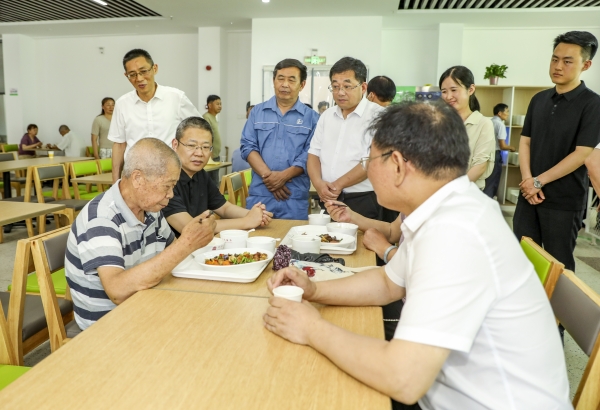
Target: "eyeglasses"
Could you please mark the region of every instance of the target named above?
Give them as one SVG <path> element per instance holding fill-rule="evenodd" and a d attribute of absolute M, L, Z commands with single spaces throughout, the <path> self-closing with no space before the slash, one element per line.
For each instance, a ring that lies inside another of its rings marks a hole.
<path fill-rule="evenodd" d="M 185 147 L 187 151 L 191 152 L 193 151 L 194 152 L 199 149 L 205 152 L 212 152 L 214 147 L 206 145 L 201 146 L 197 145 L 190 145 L 180 142 L 178 143 Z"/>
<path fill-rule="evenodd" d="M 389 150 L 391 151 L 387 152 L 375 157 L 363 157 L 360 159 L 360 163 L 364 170 L 367 171 L 369 162 L 374 159 L 381 158 L 391 155 L 394 151 L 395 150 Z M 408 161 L 407 159 L 403 157 L 403 159 L 406 163 Z"/>
<path fill-rule="evenodd" d="M 138 76 L 139 75 L 140 75 L 145 78 L 148 78 L 150 75 L 153 69 L 153 67 L 149 69 L 143 69 L 138 72 L 133 72 L 125 75 L 131 81 L 136 80 Z"/>
<path fill-rule="evenodd" d="M 335 94 L 339 93 L 342 88 L 346 94 L 347 93 L 348 93 L 355 89 L 363 84 L 362 82 L 354 86 L 346 85 L 342 87 L 341 87 L 337 85 L 329 85 L 328 87 L 329 91 Z"/>

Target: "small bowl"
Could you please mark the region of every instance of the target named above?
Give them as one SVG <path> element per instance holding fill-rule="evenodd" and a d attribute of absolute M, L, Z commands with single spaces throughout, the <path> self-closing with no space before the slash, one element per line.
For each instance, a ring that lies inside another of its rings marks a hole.
<path fill-rule="evenodd" d="M 324 226 L 331 222 L 331 218 L 330 215 L 322 214 L 309 214 L 308 217 L 309 225 L 319 225 Z"/>
<path fill-rule="evenodd" d="M 225 249 L 240 248 L 244 248 L 247 244 L 246 242 L 248 238 L 249 232 L 242 230 L 225 230 L 220 232 L 220 237 L 225 240 Z"/>
<path fill-rule="evenodd" d="M 262 249 L 270 252 L 275 253 L 276 244 L 276 240 L 274 238 L 263 236 L 253 236 L 255 237 L 250 237 L 246 240 L 247 246 L 253 248 Z"/>
<path fill-rule="evenodd" d="M 321 242 L 319 237 L 313 236 L 308 236 L 296 235 L 292 240 L 292 247 L 294 251 L 301 253 L 314 253 L 319 254 L 320 252 Z"/>
<path fill-rule="evenodd" d="M 225 248 L 225 241 L 224 239 L 215 237 L 209 244 L 193 252 L 192 255 L 200 254 L 211 251 L 217 250 L 221 250 Z"/>
<path fill-rule="evenodd" d="M 339 233 L 348 235 L 355 236 L 358 230 L 358 225 L 350 223 L 341 223 L 333 222 L 335 223 L 330 223 L 326 225 L 328 233 Z"/>

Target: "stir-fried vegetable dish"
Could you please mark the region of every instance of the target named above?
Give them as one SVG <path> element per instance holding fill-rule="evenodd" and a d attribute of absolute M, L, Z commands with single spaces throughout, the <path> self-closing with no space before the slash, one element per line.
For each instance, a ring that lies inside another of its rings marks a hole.
<path fill-rule="evenodd" d="M 209 259 L 205 259 L 205 264 L 210 265 L 218 265 L 223 266 L 236 265 L 256 262 L 264 260 L 268 258 L 267 254 L 258 252 L 252 254 L 248 252 L 245 252 L 240 254 L 219 254 L 219 255 Z"/>

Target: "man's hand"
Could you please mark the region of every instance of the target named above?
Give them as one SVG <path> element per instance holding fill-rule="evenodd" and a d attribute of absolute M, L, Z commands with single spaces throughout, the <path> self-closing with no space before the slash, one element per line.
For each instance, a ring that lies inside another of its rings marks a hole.
<path fill-rule="evenodd" d="M 256 205 L 260 205 L 260 209 L 262 210 L 262 219 L 261 226 L 265 226 L 269 224 L 271 221 L 273 217 L 273 213 L 266 210 L 266 206 L 260 202 Z"/>
<path fill-rule="evenodd" d="M 294 343 L 305 345 L 309 344 L 311 332 L 317 329 L 316 324 L 323 320 L 319 312 L 306 300 L 301 303 L 284 299 L 283 298 L 271 297 L 269 301 L 270 306 L 263 317 L 265 327 L 270 331 Z"/>
<path fill-rule="evenodd" d="M 212 215 L 212 211 L 205 211 L 205 212 L 193 219 L 187 224 L 183 228 L 178 242 L 181 241 L 188 247 L 190 253 L 207 245 L 213 239 L 216 226 L 216 222 L 214 216 L 208 216 Z"/>
<path fill-rule="evenodd" d="M 375 252 L 379 257 L 383 259 L 382 257 L 391 244 L 387 240 L 383 234 L 375 229 L 369 227 L 364 233 L 363 239 L 363 243 L 366 248 Z"/>
<path fill-rule="evenodd" d="M 272 192 L 277 190 L 283 187 L 288 180 L 286 176 L 283 172 L 279 171 L 271 171 L 266 174 L 262 176 L 264 183 L 268 190 Z"/>
<path fill-rule="evenodd" d="M 259 202 L 252 207 L 248 213 L 243 219 L 245 219 L 247 223 L 245 224 L 249 230 L 259 226 L 263 226 L 268 225 L 272 217 L 272 213 L 266 211 L 264 205 Z"/>
<path fill-rule="evenodd" d="M 278 189 L 279 190 L 272 191 L 272 193 L 277 201 L 280 201 L 287 200 L 291 194 L 290 190 L 289 190 L 285 185 Z"/>
<path fill-rule="evenodd" d="M 529 201 L 529 200 L 537 195 L 541 190 L 534 187 L 534 177 L 529 177 L 531 178 L 527 178 L 520 183 L 519 186 L 523 196 Z M 543 193 L 541 196 L 543 201 Z"/>
<path fill-rule="evenodd" d="M 542 191 L 540 190 L 538 193 L 526 199 L 531 205 L 537 205 L 543 202 L 545 198 L 545 197 Z"/>
<path fill-rule="evenodd" d="M 272 294 L 274 288 L 285 285 L 291 285 L 299 287 L 304 290 L 303 298 L 307 300 L 311 300 L 315 294 L 317 286 L 314 282 L 310 281 L 306 273 L 298 268 L 291 266 L 280 270 L 268 279 L 267 284 L 268 289 Z"/>
<path fill-rule="evenodd" d="M 337 199 L 340 193 L 335 186 L 331 183 L 321 180 L 322 181 L 313 182 L 313 186 L 314 185 L 320 198 L 324 202 L 329 201 L 333 201 Z"/>
<path fill-rule="evenodd" d="M 335 201 L 328 201 L 324 203 L 327 211 L 333 220 L 337 222 L 345 222 L 350 223 L 353 211 L 347 206 L 343 202 Z"/>

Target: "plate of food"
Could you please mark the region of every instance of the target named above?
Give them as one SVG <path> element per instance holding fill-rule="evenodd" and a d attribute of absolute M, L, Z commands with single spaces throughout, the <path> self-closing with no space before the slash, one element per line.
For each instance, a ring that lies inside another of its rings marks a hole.
<path fill-rule="evenodd" d="M 201 254 L 195 254 L 194 257 L 203 270 L 208 271 L 233 273 L 238 272 L 261 270 L 271 261 L 274 255 L 273 253 L 262 249 L 254 248 L 234 248 L 230 249 L 212 251 Z"/>
<path fill-rule="evenodd" d="M 321 244 L 321 248 L 326 247 L 348 247 L 352 245 L 355 241 L 355 237 L 350 235 L 338 233 L 324 233 L 322 234 L 318 234 L 317 237 L 320 238 Z"/>

